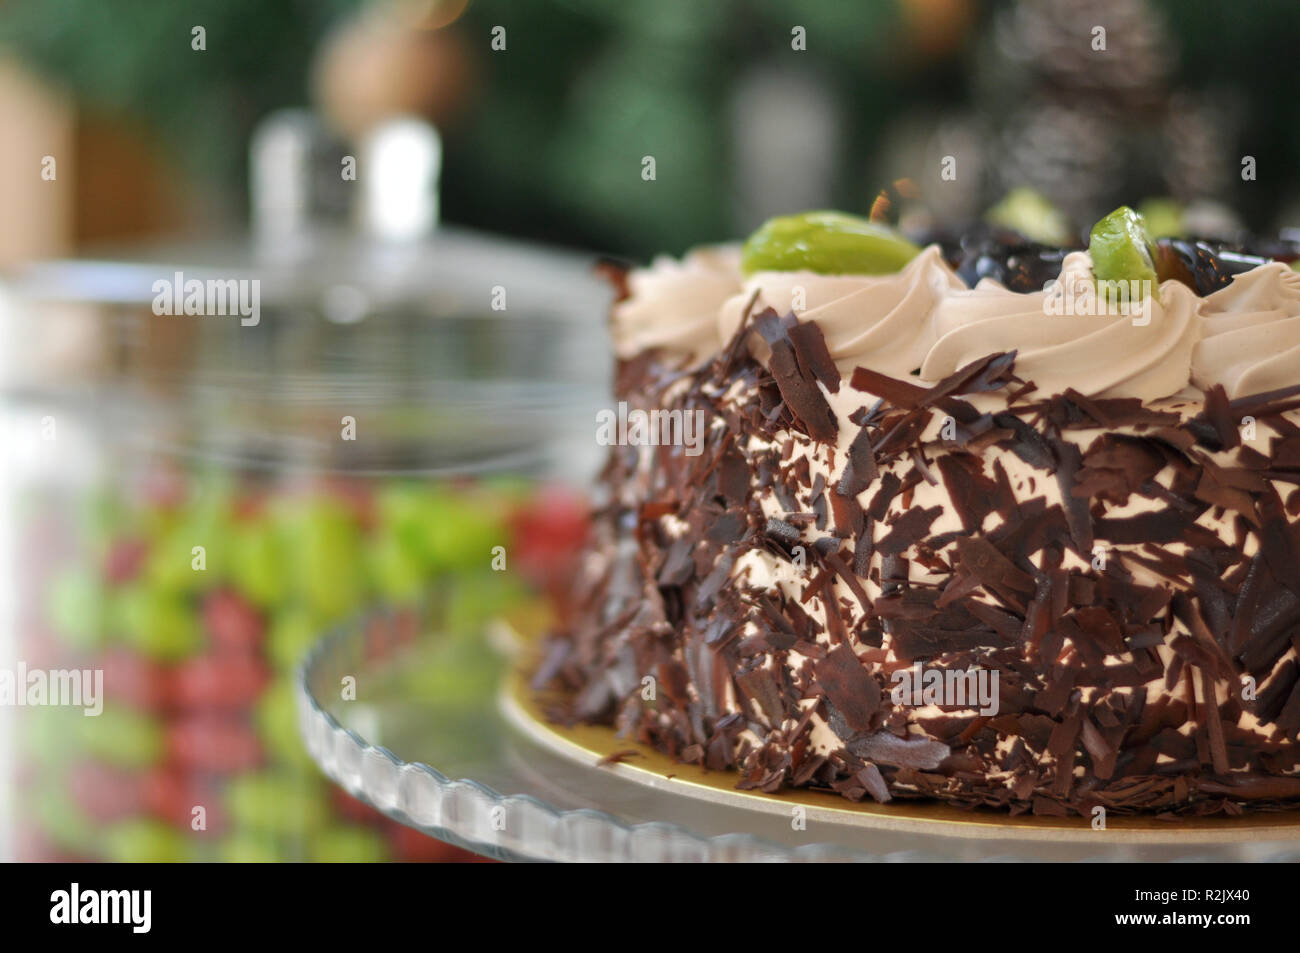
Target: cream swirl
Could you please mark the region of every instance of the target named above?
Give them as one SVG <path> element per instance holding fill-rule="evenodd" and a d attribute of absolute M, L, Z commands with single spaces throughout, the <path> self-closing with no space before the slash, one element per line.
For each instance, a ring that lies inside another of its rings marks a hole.
<path fill-rule="evenodd" d="M 928 247 L 894 275 L 824 275 L 808 271 L 758 273 L 743 279 L 738 246 L 696 248 L 679 261 L 663 255 L 629 275 L 629 297 L 614 307 L 611 321 L 615 351 L 623 359 L 651 349 L 692 363 L 707 359 L 735 334 L 750 302 L 817 323 L 843 373 L 860 365 L 899 378 L 919 370 L 921 381 L 932 382 L 993 351 L 1016 350 L 1016 373 L 1047 395 L 1072 388 L 1091 396 L 1134 397 L 1149 401 L 1174 395 L 1191 383 L 1203 390 L 1222 383 L 1231 398 L 1289 386 L 1300 380 L 1300 274 L 1275 261 L 1236 276 L 1229 286 L 1203 299 L 1183 284 L 1167 280 L 1137 313 L 1099 306 L 1088 254 L 1076 251 L 1065 257 L 1058 282 L 1044 292 L 1017 293 L 987 279 L 969 290 L 945 263 L 937 246 Z M 766 348 L 756 335 L 750 341 L 756 357 L 766 361 Z"/>
<path fill-rule="evenodd" d="M 717 315 L 719 307 L 741 287 L 740 252 L 736 245 L 719 245 L 693 249 L 680 261 L 668 256 L 657 256 L 649 267 L 633 270 L 628 277 L 629 296 L 614 306 L 611 317 L 611 331 L 615 352 L 621 358 L 630 358 L 644 351 L 656 349 L 671 357 L 695 361 L 710 357 L 718 350 Z"/>
<path fill-rule="evenodd" d="M 1192 381 L 1203 390 L 1222 383 L 1230 398 L 1264 392 L 1300 383 L 1300 275 L 1282 262 L 1270 262 L 1236 276 L 1229 285 L 1205 298 L 1201 314 L 1201 339 L 1192 354 Z"/>
<path fill-rule="evenodd" d="M 1044 396 L 1072 388 L 1089 396 L 1130 397 L 1152 400 L 1172 395 L 1188 385 L 1192 353 L 1199 331 L 1196 314 L 1200 300 L 1189 287 L 1169 280 L 1141 308 L 1118 310 L 1095 292 L 1089 255 L 1076 251 L 1065 258 L 1059 280 L 1044 292 L 1016 293 L 986 279 L 973 289 L 957 291 L 945 297 L 935 309 L 934 324 L 938 339 L 926 356 L 919 375 L 926 381 L 939 380 L 969 362 L 995 351 L 1016 351 L 1015 374 L 1033 382 Z"/>
<path fill-rule="evenodd" d="M 936 304 L 946 295 L 965 286 L 944 261 L 939 247 L 932 244 L 896 273 L 885 275 L 824 275 L 808 271 L 755 273 L 748 279 L 742 292 L 725 301 L 717 317 L 721 340 L 729 340 L 740 324 L 751 298 L 757 292 L 754 311 L 769 307 L 782 314 L 793 313 L 802 321 L 814 321 L 821 328 L 831 355 L 846 373 L 859 365 L 901 377 L 917 369 L 935 340 L 931 317 Z"/>

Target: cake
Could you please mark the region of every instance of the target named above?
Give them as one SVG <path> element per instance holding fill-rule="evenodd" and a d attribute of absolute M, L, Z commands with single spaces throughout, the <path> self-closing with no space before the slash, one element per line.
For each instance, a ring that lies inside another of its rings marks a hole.
<path fill-rule="evenodd" d="M 1236 246 L 1182 239 L 1151 241 L 1140 218 L 1124 208 L 1098 223 L 1086 248 L 1047 248 L 993 227 L 913 245 L 885 227 L 823 212 L 770 222 L 743 246 L 709 247 L 620 274 L 612 316 L 617 398 L 655 427 L 702 414 L 699 442 L 621 439 L 603 469 L 592 532 L 563 621 L 545 644 L 532 682 L 553 719 L 612 725 L 620 735 L 712 771 L 734 771 L 740 789 L 819 788 L 855 801 L 927 800 L 1021 814 L 1094 817 L 1097 811 L 1184 816 L 1300 806 L 1300 282 L 1286 244 Z M 1101 291 L 1116 278 L 1148 283 L 1118 309 Z"/>

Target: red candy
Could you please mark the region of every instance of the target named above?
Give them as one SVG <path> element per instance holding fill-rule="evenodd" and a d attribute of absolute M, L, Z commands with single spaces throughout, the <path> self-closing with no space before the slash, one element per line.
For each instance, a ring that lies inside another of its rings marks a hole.
<path fill-rule="evenodd" d="M 385 815 L 339 788 L 332 787 L 330 795 L 334 807 L 342 817 L 355 822 L 365 824 L 371 824 L 388 821 Z"/>
<path fill-rule="evenodd" d="M 511 520 L 513 543 L 510 549 L 510 557 L 525 576 L 557 599 L 567 594 L 578 556 L 589 530 L 588 512 L 581 499 L 570 492 L 557 488 L 548 488 L 535 499 L 515 513 Z"/>
<path fill-rule="evenodd" d="M 220 832 L 224 823 L 224 817 L 221 813 L 220 799 L 211 791 L 182 772 L 165 768 L 158 768 L 145 773 L 140 784 L 140 797 L 142 806 L 156 817 L 188 830 L 192 829 L 195 806 L 202 806 L 205 810 L 205 833 Z"/>
<path fill-rule="evenodd" d="M 270 680 L 270 672 L 257 656 L 242 654 L 218 654 L 204 656 L 181 663 L 172 668 L 169 698 L 175 706 L 188 709 L 217 709 L 235 711 L 250 708 L 258 699 Z"/>
<path fill-rule="evenodd" d="M 135 578 L 143 565 L 148 552 L 147 542 L 137 539 L 125 538 L 116 540 L 111 544 L 105 558 L 103 574 L 106 582 L 111 585 L 125 584 Z"/>
<path fill-rule="evenodd" d="M 121 703 L 136 709 L 155 710 L 163 707 L 168 703 L 170 692 L 168 675 L 164 667 L 132 652 L 121 650 L 115 650 L 100 656 L 95 665 L 104 671 L 104 696 L 107 703 Z"/>
<path fill-rule="evenodd" d="M 166 729 L 167 752 L 170 761 L 182 770 L 222 774 L 227 774 L 250 770 L 259 766 L 262 760 L 262 751 L 255 734 L 243 719 L 203 714 L 179 718 L 169 723 Z"/>
<path fill-rule="evenodd" d="M 122 819 L 135 813 L 140 797 L 140 782 L 137 776 L 94 761 L 84 761 L 77 764 L 70 770 L 68 778 L 68 790 L 73 800 L 84 813 L 95 822 L 104 823 Z"/>
<path fill-rule="evenodd" d="M 264 620 L 258 611 L 235 592 L 223 589 L 213 593 L 205 599 L 202 610 L 203 626 L 215 644 L 223 648 L 233 650 L 254 651 L 260 645 L 265 629 Z"/>
<path fill-rule="evenodd" d="M 342 503 L 349 509 L 363 531 L 367 532 L 375 527 L 377 520 L 374 495 L 370 487 L 362 481 L 340 479 L 326 481 L 325 487 L 327 494 Z"/>

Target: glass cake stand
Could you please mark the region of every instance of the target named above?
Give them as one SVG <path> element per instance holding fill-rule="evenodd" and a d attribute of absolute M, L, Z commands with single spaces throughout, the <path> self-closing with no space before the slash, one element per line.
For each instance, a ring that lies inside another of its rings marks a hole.
<path fill-rule="evenodd" d="M 414 613 L 376 612 L 326 636 L 303 663 L 298 680 L 299 724 L 309 752 L 321 769 L 344 789 L 387 815 L 428 835 L 497 859 L 523 861 L 1031 861 L 1263 861 L 1300 859 L 1300 823 L 1293 813 L 1175 822 L 1114 817 L 1103 831 L 1082 819 L 1009 818 L 1001 814 L 962 811 L 935 804 L 853 805 L 837 796 L 805 792 L 773 796 L 737 791 L 735 774 L 702 772 L 593 728 L 560 729 L 546 723 L 511 660 L 521 655 L 513 627 L 498 621 L 471 636 L 451 636 L 445 608 Z"/>

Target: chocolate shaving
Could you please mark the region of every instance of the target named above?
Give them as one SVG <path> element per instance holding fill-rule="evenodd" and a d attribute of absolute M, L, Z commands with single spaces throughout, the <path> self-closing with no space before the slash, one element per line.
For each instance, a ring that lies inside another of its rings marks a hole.
<path fill-rule="evenodd" d="M 789 329 L 788 334 L 801 370 L 805 376 L 810 376 L 824 385 L 831 394 L 837 393 L 841 385 L 841 379 L 838 367 L 831 356 L 821 329 L 813 322 L 794 325 Z"/>
<path fill-rule="evenodd" d="M 913 546 L 924 537 L 935 520 L 943 513 L 941 505 L 927 508 L 913 508 L 900 515 L 890 526 L 890 532 L 876 542 L 875 549 L 885 555 L 896 555 Z"/>
<path fill-rule="evenodd" d="M 887 731 L 878 731 L 872 734 L 852 739 L 845 746 L 855 756 L 878 763 L 920 770 L 933 770 L 938 768 L 950 754 L 950 748 L 944 743 L 928 738 L 901 738 Z"/>
<path fill-rule="evenodd" d="M 754 322 L 771 349 L 769 369 L 779 389 L 783 401 L 809 436 L 818 441 L 832 443 L 837 439 L 838 427 L 835 416 L 810 371 L 805 371 L 800 365 L 789 333 L 790 327 L 777 318 L 776 313 L 769 309 L 757 317 Z"/>
<path fill-rule="evenodd" d="M 937 466 L 954 508 L 962 522 L 963 528 L 969 533 L 978 532 L 982 527 L 985 517 L 993 512 L 996 484 L 978 471 L 977 464 L 973 467 L 964 463 L 957 455 L 945 455 L 938 459 Z"/>
<path fill-rule="evenodd" d="M 878 803 L 887 803 L 892 799 L 885 781 L 876 765 L 867 763 L 855 776 L 866 792 Z"/>
<path fill-rule="evenodd" d="M 817 680 L 831 702 L 853 732 L 865 732 L 872 728 L 874 717 L 880 708 L 881 698 L 880 688 L 867 672 L 860 661 L 849 646 L 842 644 L 835 647 L 813 665 Z"/>
<path fill-rule="evenodd" d="M 635 757 L 645 757 L 644 753 L 634 749 L 622 749 L 611 753 L 603 757 L 596 762 L 597 766 L 615 765 L 623 762 Z"/>
<path fill-rule="evenodd" d="M 836 493 L 843 497 L 855 497 L 877 479 L 877 470 L 869 431 L 864 427 L 854 438 L 849 447 L 846 464 L 836 488 Z"/>

